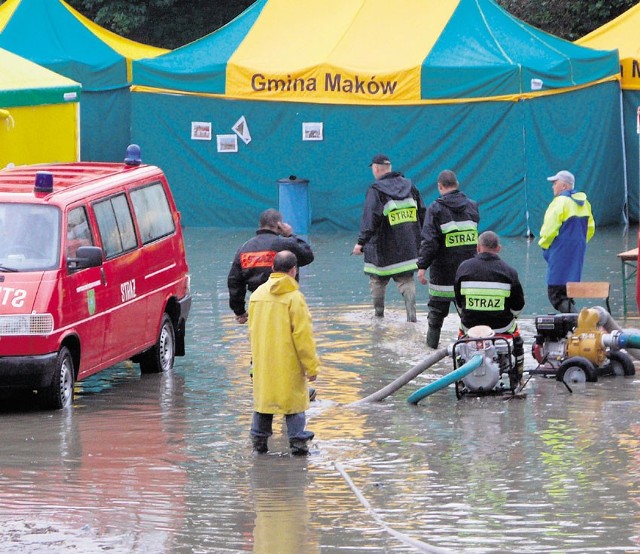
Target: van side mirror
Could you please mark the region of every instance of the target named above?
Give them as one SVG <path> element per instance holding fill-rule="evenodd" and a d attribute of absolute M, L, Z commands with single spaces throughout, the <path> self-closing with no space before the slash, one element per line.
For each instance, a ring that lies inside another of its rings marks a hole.
<path fill-rule="evenodd" d="M 73 270 L 77 270 L 92 267 L 98 267 L 102 265 L 103 259 L 103 252 L 100 247 L 92 246 L 82 246 L 78 248 L 75 258 L 68 258 L 67 263 L 68 269 Z"/>

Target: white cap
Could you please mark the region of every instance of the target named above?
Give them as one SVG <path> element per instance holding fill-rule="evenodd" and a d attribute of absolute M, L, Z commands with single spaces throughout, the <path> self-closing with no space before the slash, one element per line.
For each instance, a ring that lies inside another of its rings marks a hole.
<path fill-rule="evenodd" d="M 572 186 L 572 188 L 575 184 L 575 179 L 574 175 L 570 172 L 566 170 L 561 170 L 555 175 L 547 178 L 548 181 L 554 182 L 560 180 Z"/>

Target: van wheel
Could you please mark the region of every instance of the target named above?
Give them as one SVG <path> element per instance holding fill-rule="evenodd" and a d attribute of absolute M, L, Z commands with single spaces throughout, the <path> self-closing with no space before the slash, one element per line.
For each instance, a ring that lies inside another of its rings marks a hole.
<path fill-rule="evenodd" d="M 172 370 L 175 358 L 175 331 L 170 317 L 165 313 L 163 317 L 158 338 L 156 344 L 146 352 L 141 355 L 140 362 L 141 373 L 157 373 Z"/>
<path fill-rule="evenodd" d="M 65 408 L 72 405 L 74 394 L 74 367 L 73 360 L 67 347 L 62 347 L 58 354 L 56 362 L 56 367 L 51 385 L 43 390 L 43 403 L 45 408 L 55 410 Z"/>

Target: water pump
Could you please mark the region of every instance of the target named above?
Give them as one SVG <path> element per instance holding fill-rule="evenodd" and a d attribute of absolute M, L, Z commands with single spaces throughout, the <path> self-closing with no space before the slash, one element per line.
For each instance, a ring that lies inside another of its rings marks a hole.
<path fill-rule="evenodd" d="M 601 326 L 600 313 L 597 309 L 583 308 L 579 314 L 559 314 L 539 316 L 535 318 L 536 332 L 535 340 L 532 346 L 532 354 L 539 366 L 528 373 L 549 376 L 554 376 L 559 380 L 569 380 L 573 382 L 586 381 L 597 381 L 598 376 L 607 375 L 635 375 L 635 369 L 632 358 L 625 352 L 621 350 L 628 341 L 634 342 L 638 339 L 617 331 L 609 333 Z"/>

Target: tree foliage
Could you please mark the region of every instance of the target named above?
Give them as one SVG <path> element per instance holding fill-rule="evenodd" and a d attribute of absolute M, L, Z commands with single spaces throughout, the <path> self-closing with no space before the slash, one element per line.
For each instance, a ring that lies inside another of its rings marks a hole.
<path fill-rule="evenodd" d="M 542 30 L 567 40 L 574 41 L 618 16 L 636 4 L 637 0 L 526 0 L 497 0 L 499 4 L 516 17 Z"/>
<path fill-rule="evenodd" d="M 231 20 L 252 4 L 253 0 L 67 0 L 69 4 L 100 25 L 120 35 L 148 44 L 172 49 L 198 39 L 214 31 Z M 573 41 L 613 19 L 637 3 L 633 0 L 497 0 L 500 5 L 522 20 L 554 35 Z M 394 0 L 389 0 L 391 7 Z"/>
<path fill-rule="evenodd" d="M 252 4 L 255 0 L 69 0 L 69 4 L 96 23 L 122 36 L 147 44 L 172 49 L 194 41 L 212 32 L 229 22 Z"/>

